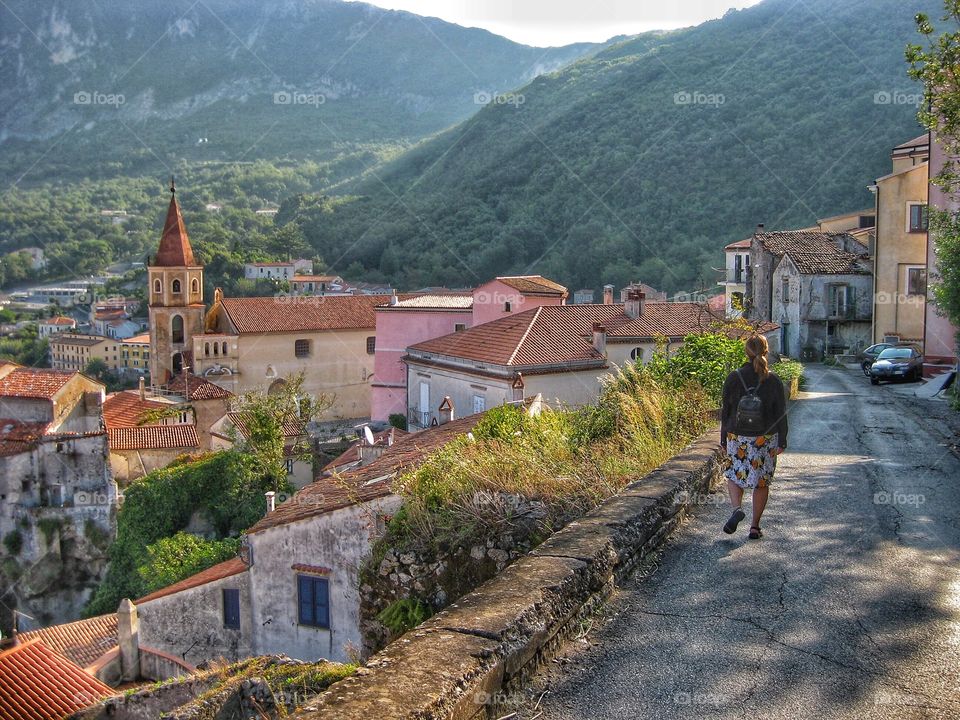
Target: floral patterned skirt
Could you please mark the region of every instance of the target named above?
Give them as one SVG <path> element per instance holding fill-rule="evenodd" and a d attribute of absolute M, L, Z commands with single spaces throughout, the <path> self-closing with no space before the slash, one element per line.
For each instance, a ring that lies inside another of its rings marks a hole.
<path fill-rule="evenodd" d="M 778 434 L 764 435 L 753 437 L 727 433 L 726 451 L 732 463 L 725 471 L 726 479 L 733 482 L 743 489 L 751 489 L 767 487 L 772 483 L 776 465 L 776 456 L 770 451 L 778 447 Z"/>

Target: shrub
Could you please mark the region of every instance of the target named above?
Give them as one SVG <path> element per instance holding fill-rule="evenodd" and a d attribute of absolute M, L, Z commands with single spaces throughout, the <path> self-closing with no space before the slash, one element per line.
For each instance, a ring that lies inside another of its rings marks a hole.
<path fill-rule="evenodd" d="M 8 552 L 12 555 L 18 555 L 22 549 L 23 545 L 23 537 L 19 530 L 13 530 L 5 535 L 3 539 L 3 543 Z"/>
<path fill-rule="evenodd" d="M 378 614 L 377 618 L 390 630 L 393 635 L 400 635 L 419 625 L 432 616 L 433 612 L 430 606 L 414 598 L 406 598 L 394 602 Z"/>
<path fill-rule="evenodd" d="M 174 536 L 161 539 L 147 547 L 148 561 L 137 569 L 144 593 L 149 593 L 172 584 L 235 556 L 240 549 L 240 540 L 236 538 L 228 538 L 221 540 L 207 540 L 187 532 L 179 532 Z"/>
<path fill-rule="evenodd" d="M 398 429 L 405 431 L 408 429 L 408 421 L 406 415 L 402 413 L 394 413 L 389 415 L 388 420 L 390 425 Z"/>
<path fill-rule="evenodd" d="M 799 379 L 803 377 L 804 371 L 804 367 L 802 363 L 791 360 L 783 360 L 774 364 L 770 369 L 787 385 L 794 379 Z"/>

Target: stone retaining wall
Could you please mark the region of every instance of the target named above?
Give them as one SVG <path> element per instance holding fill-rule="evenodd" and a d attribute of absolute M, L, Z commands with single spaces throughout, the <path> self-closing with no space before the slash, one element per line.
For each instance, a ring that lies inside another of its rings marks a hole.
<path fill-rule="evenodd" d="M 358 720 L 406 718 L 463 720 L 496 717 L 495 698 L 516 687 L 561 645 L 583 619 L 605 600 L 617 582 L 653 552 L 682 519 L 689 505 L 721 480 L 721 463 L 716 429 L 712 429 L 678 455 L 601 505 L 598 509 L 551 536 L 534 551 L 510 565 L 502 573 L 454 603 L 371 658 L 355 675 L 335 684 L 293 715 L 300 720 Z"/>

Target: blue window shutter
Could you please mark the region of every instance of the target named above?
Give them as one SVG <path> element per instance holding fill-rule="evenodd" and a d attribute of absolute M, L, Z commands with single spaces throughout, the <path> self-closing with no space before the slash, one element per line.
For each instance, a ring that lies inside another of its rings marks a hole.
<path fill-rule="evenodd" d="M 317 578 L 315 587 L 316 625 L 323 627 L 329 627 L 329 582 L 325 579 Z"/>
<path fill-rule="evenodd" d="M 313 607 L 314 603 L 312 577 L 302 576 L 298 576 L 299 595 L 299 612 L 301 624 L 313 625 L 315 621 L 314 616 Z"/>
<path fill-rule="evenodd" d="M 223 622 L 225 628 L 240 629 L 240 622 L 239 589 L 223 589 L 222 593 L 223 603 Z"/>

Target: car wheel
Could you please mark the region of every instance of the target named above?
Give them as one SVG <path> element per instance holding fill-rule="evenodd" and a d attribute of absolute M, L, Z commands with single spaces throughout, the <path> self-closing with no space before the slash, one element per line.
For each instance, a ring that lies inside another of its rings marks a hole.
<path fill-rule="evenodd" d="M 916 368 L 913 375 L 913 382 L 917 382 L 921 381 L 923 377 L 922 370 L 921 368 Z"/>
<path fill-rule="evenodd" d="M 871 384 L 874 385 L 878 385 L 880 384 L 880 380 L 879 379 L 875 377 L 871 377 Z"/>
<path fill-rule="evenodd" d="M 871 363 L 868 361 L 864 361 L 861 366 L 863 372 L 866 377 L 870 377 L 870 371 Z"/>

